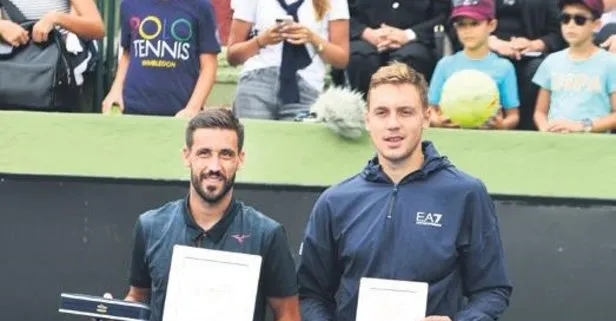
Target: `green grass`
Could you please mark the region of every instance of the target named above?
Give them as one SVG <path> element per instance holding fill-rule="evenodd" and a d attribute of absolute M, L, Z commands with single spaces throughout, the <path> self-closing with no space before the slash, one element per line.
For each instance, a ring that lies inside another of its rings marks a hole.
<path fill-rule="evenodd" d="M 180 158 L 185 120 L 170 118 L 134 116 L 110 116 L 79 114 L 52 114 L 0 112 L 0 172 L 30 174 L 159 179 L 186 179 L 188 174 Z M 550 196 L 616 199 L 614 163 L 616 165 L 616 135 L 563 135 L 522 132 L 491 132 L 429 129 L 427 137 L 435 142 L 439 151 L 445 154 L 460 168 L 484 180 L 492 193 L 511 195 Z M 327 186 L 359 172 L 374 151 L 367 137 L 354 141 L 348 141 L 335 135 L 320 124 L 306 124 L 244 120 L 246 127 L 246 166 L 238 175 L 238 182 L 314 186 Z"/>

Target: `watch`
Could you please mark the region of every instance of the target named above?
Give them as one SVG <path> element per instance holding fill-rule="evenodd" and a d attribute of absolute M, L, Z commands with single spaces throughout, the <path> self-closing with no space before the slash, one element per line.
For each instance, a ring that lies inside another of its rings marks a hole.
<path fill-rule="evenodd" d="M 317 46 L 316 45 L 316 50 L 319 54 L 323 52 L 324 48 L 324 44 L 323 42 L 319 42 Z"/>
<path fill-rule="evenodd" d="M 583 126 L 583 132 L 588 133 L 592 131 L 593 123 L 591 119 L 585 118 L 584 120 L 583 118 L 581 122 Z"/>

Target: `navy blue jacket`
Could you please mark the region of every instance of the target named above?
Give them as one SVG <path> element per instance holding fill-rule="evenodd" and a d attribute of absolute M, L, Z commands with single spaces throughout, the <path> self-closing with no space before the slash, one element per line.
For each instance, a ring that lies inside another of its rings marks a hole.
<path fill-rule="evenodd" d="M 439 155 L 430 142 L 423 142 L 425 161 L 421 169 L 410 174 L 396 185 L 383 173 L 376 159 L 371 160 L 361 173 L 326 190 L 317 201 L 310 216 L 301 250 L 298 274 L 302 321 L 355 321 L 360 278 L 367 277 L 425 282 L 429 284 L 427 315 L 445 315 L 456 321 L 490 321 L 498 319 L 508 305 L 512 287 L 506 274 L 504 257 L 494 205 L 483 183 L 457 169 L 444 157 Z"/>

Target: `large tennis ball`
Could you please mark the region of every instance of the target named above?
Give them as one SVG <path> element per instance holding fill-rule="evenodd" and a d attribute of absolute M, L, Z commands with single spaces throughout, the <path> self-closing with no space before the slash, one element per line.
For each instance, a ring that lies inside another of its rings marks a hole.
<path fill-rule="evenodd" d="M 450 76 L 444 84 L 439 107 L 444 115 L 450 119 L 452 123 L 456 124 L 463 128 L 476 128 L 482 126 L 488 119 L 496 114 L 500 107 L 500 100 L 498 88 L 494 80 L 487 74 L 481 71 L 468 69 L 459 71 Z"/>

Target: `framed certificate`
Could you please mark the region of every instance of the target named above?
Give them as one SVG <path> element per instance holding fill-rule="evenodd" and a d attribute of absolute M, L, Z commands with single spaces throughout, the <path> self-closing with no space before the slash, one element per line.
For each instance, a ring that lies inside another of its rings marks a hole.
<path fill-rule="evenodd" d="M 428 284 L 423 282 L 418 282 L 391 280 L 372 278 L 361 278 L 360 285 L 356 321 L 419 321 L 425 318 L 427 304 L 428 288 Z"/>
<path fill-rule="evenodd" d="M 262 257 L 254 255 L 176 245 L 173 250 L 163 316 L 163 321 L 214 320 L 252 321 L 255 307 Z"/>

